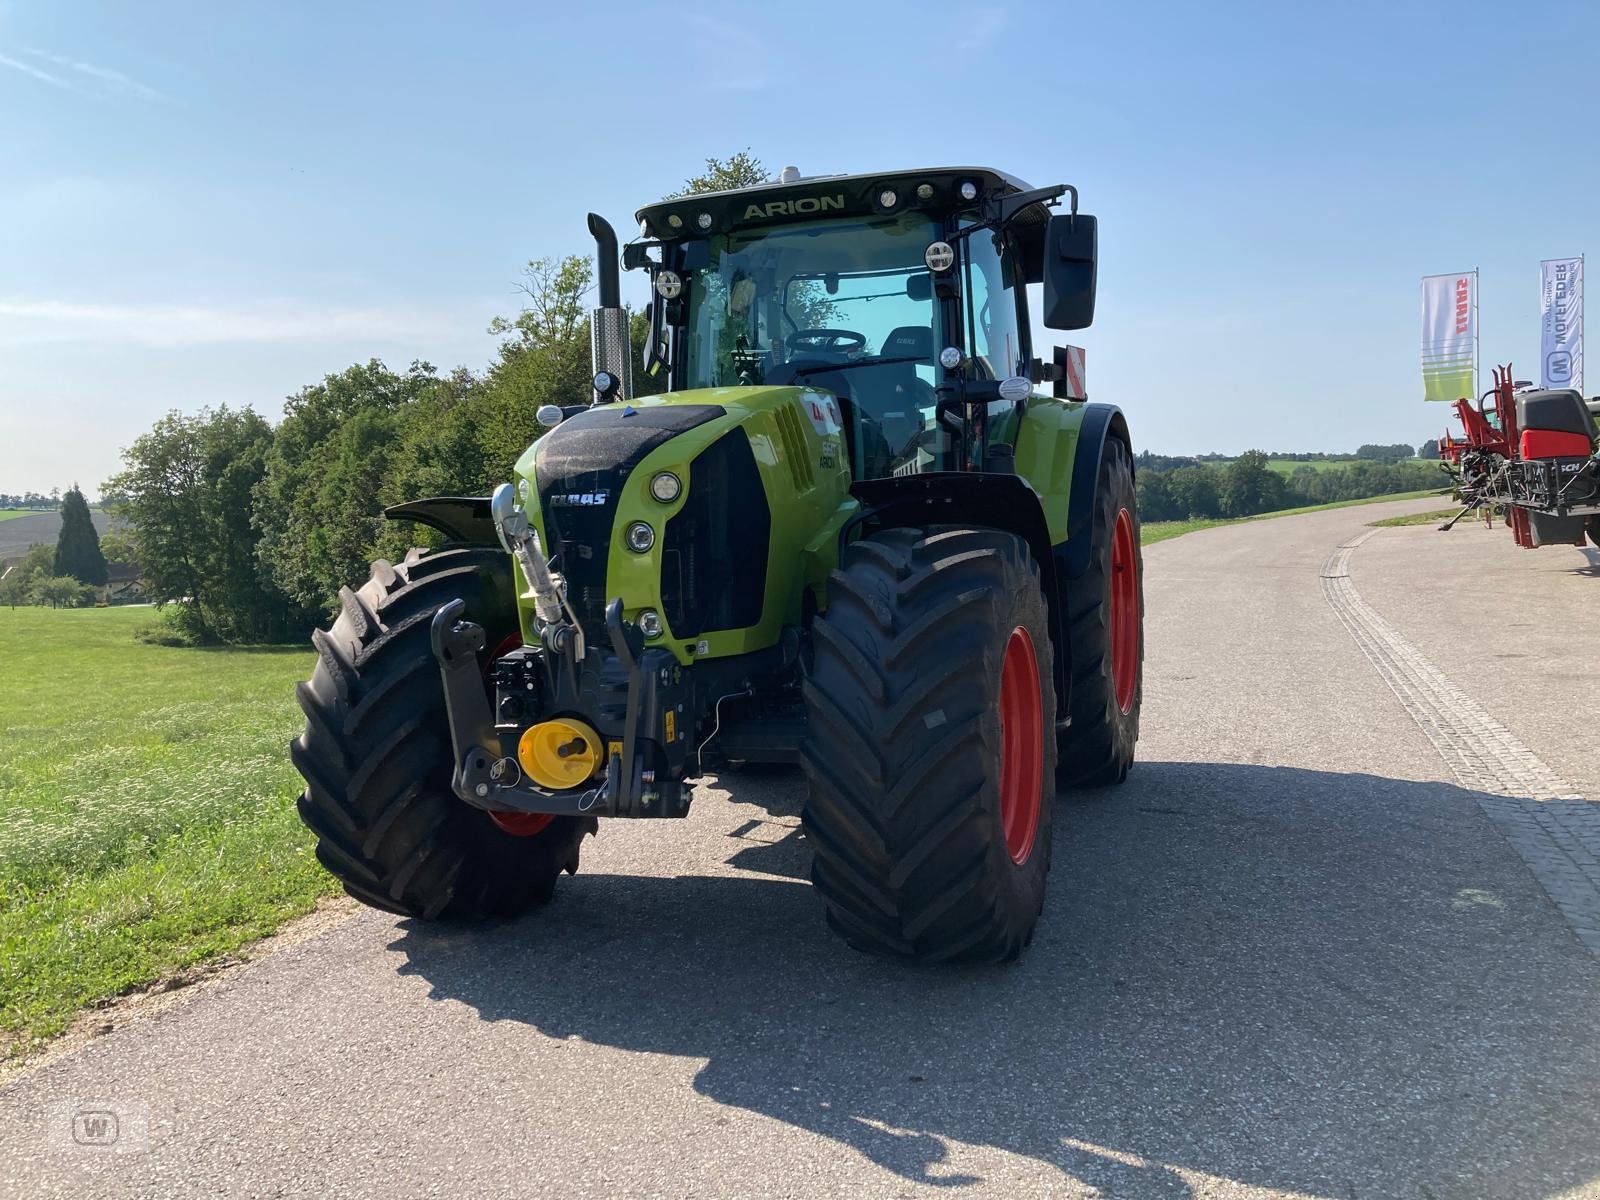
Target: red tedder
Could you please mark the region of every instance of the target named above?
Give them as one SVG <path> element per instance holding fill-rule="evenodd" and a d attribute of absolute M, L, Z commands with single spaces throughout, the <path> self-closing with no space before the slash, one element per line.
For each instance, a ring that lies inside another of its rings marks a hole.
<path fill-rule="evenodd" d="M 1579 391 L 1567 389 L 1536 389 L 1515 383 L 1510 364 L 1494 370 L 1495 386 L 1475 403 L 1468 397 L 1453 402 L 1465 436 L 1457 438 L 1447 433 L 1440 443 L 1440 456 L 1454 477 L 1465 508 L 1442 528 L 1447 529 L 1470 511 L 1502 509 L 1518 545 L 1528 549 L 1549 544 L 1583 544 L 1586 535 L 1600 546 L 1600 460 L 1595 422 Z"/>

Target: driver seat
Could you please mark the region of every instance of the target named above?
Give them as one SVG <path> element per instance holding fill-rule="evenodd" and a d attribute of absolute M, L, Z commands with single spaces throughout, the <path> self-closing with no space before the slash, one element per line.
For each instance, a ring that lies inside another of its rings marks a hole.
<path fill-rule="evenodd" d="M 918 377 L 916 371 L 918 363 L 934 364 L 935 355 L 933 330 L 927 326 L 904 326 L 892 330 L 884 340 L 878 354 L 881 358 L 907 358 L 915 360 L 863 366 L 854 370 L 857 402 L 867 416 L 877 423 L 891 446 L 902 446 L 923 429 L 924 416 L 918 400 Z"/>

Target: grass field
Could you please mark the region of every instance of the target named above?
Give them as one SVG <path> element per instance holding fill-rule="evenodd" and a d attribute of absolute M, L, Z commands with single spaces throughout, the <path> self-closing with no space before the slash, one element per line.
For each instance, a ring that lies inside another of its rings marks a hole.
<path fill-rule="evenodd" d="M 1141 526 L 1141 544 L 1148 545 L 1196 531 L 1227 525 L 1340 508 L 1441 495 L 1438 490 L 1423 490 L 1298 508 L 1240 518 L 1152 522 Z"/>
<path fill-rule="evenodd" d="M 196 650 L 159 647 L 135 642 L 132 630 L 155 619 L 150 609 L 0 610 L 0 655 L 7 687 L 0 691 L 0 1042 L 8 1057 L 65 1028 L 75 1011 L 267 934 L 336 888 L 311 855 L 311 843 L 293 811 L 297 782 L 285 749 L 302 724 L 291 688 L 312 669 L 312 653 L 299 649 Z"/>
<path fill-rule="evenodd" d="M 23 517 L 38 515 L 44 510 L 20 509 L 6 509 L 0 511 L 0 522 Z"/>
<path fill-rule="evenodd" d="M 1284 459 L 1270 459 L 1267 464 L 1270 469 L 1285 476 L 1292 474 L 1299 467 L 1308 467 L 1319 472 L 1347 468 L 1365 460 L 1352 458 L 1303 461 Z M 1415 458 L 1398 461 L 1402 463 L 1432 465 L 1437 463 L 1438 459 L 1426 459 Z"/>

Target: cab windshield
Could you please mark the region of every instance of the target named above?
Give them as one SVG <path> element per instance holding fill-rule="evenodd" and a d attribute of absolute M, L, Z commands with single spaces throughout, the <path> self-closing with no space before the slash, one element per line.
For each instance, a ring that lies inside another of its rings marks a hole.
<path fill-rule="evenodd" d="M 715 236 L 709 240 L 707 265 L 687 278 L 688 313 L 681 349 L 681 388 L 770 384 L 804 384 L 848 398 L 854 463 L 858 478 L 887 474 L 904 465 L 933 418 L 936 348 L 944 344 L 923 253 L 941 234 L 939 226 L 923 213 L 833 219 Z"/>

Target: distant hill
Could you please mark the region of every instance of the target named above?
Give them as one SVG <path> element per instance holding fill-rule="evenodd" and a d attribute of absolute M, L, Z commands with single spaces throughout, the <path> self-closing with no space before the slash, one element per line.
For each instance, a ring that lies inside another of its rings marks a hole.
<path fill-rule="evenodd" d="M 12 517 L 0 522 L 0 562 L 20 557 L 33 545 L 42 543 L 54 546 L 60 530 L 61 520 L 59 512 L 53 511 Z M 91 509 L 91 517 L 98 532 L 103 535 L 113 526 L 112 519 L 102 511 Z"/>

